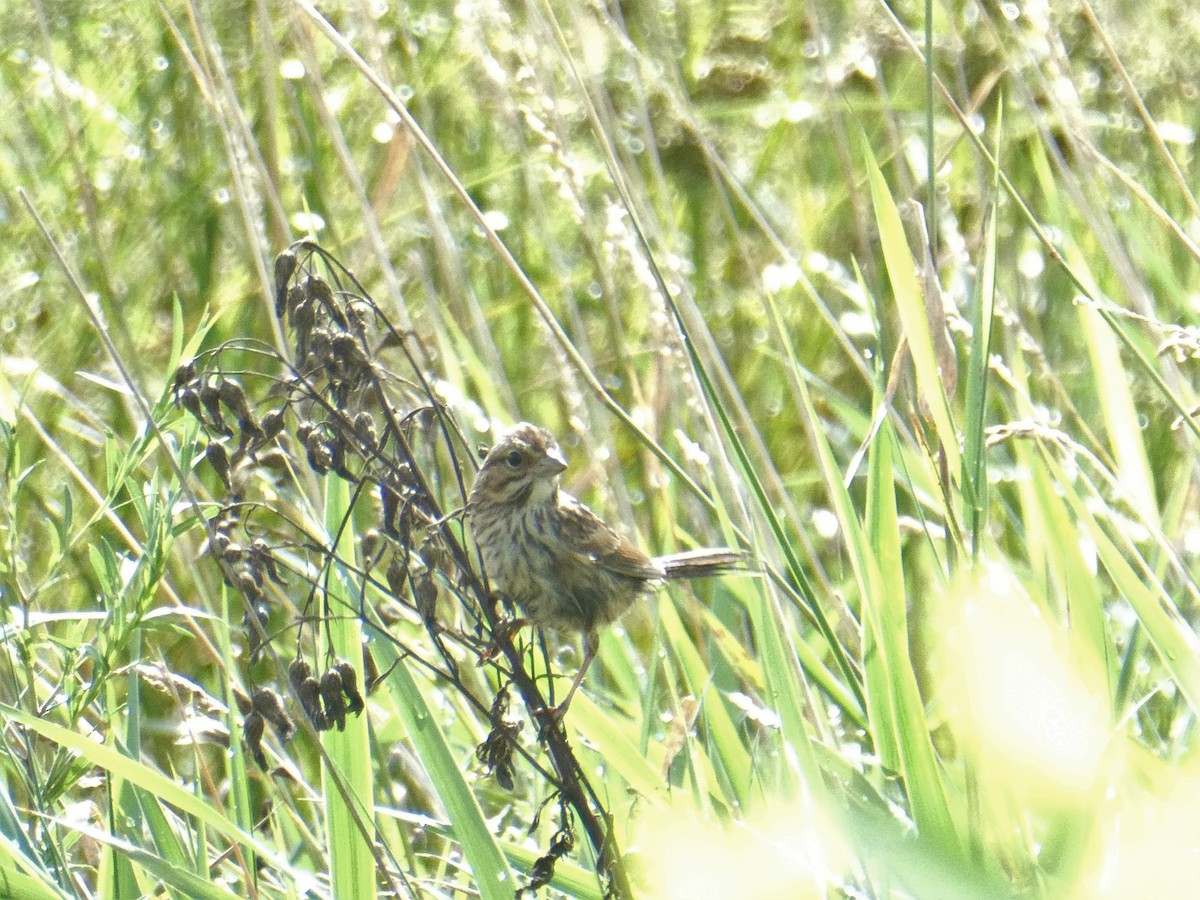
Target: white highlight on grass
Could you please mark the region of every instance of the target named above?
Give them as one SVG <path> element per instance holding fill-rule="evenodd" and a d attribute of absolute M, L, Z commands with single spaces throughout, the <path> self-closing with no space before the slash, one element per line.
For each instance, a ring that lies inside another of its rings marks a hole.
<path fill-rule="evenodd" d="M 810 518 L 813 529 L 818 536 L 826 540 L 830 540 L 837 536 L 839 529 L 839 525 L 837 517 L 830 509 L 819 508 L 813 510 Z"/>
<path fill-rule="evenodd" d="M 306 70 L 302 61 L 296 58 L 288 58 L 281 61 L 279 67 L 279 73 L 282 78 L 286 80 L 298 80 L 303 78 L 306 74 Z"/>
<path fill-rule="evenodd" d="M 768 728 L 777 729 L 782 728 L 782 721 L 777 712 L 756 702 L 749 696 L 741 692 L 735 691 L 725 694 L 731 703 L 744 713 L 748 719 Z"/>
<path fill-rule="evenodd" d="M 1023 277 L 1030 280 L 1034 280 L 1042 274 L 1045 268 L 1045 258 L 1038 248 L 1029 248 L 1020 254 L 1018 261 L 1018 270 Z"/>
<path fill-rule="evenodd" d="M 849 856 L 837 825 L 810 805 L 789 808 L 759 809 L 739 820 L 726 824 L 698 817 L 691 808 L 655 809 L 643 817 L 636 842 L 640 858 L 646 863 L 646 895 L 667 900 L 722 900 L 733 897 L 798 897 L 825 896 L 828 889 L 841 883 L 849 867 Z"/>
<path fill-rule="evenodd" d="M 852 337 L 874 336 L 876 332 L 875 321 L 871 316 L 861 312 L 843 312 L 838 318 L 839 323 L 845 332 Z"/>
<path fill-rule="evenodd" d="M 816 114 L 816 109 L 814 105 L 807 101 L 799 100 L 788 104 L 785 110 L 784 117 L 789 122 L 796 123 L 810 119 Z"/>
<path fill-rule="evenodd" d="M 326 224 L 324 219 L 317 213 L 310 211 L 305 212 L 301 211 L 293 214 L 290 219 L 293 228 L 302 233 L 315 233 L 324 229 Z"/>
<path fill-rule="evenodd" d="M 1182 123 L 1170 121 L 1158 121 L 1156 125 L 1159 135 L 1164 142 L 1188 146 L 1192 145 L 1196 139 L 1196 134 L 1194 129 Z"/>
<path fill-rule="evenodd" d="M 802 274 L 798 265 L 793 262 L 789 261 L 784 263 L 770 263 L 763 269 L 762 278 L 764 289 L 769 293 L 776 293 L 793 287 L 799 280 Z"/>
<path fill-rule="evenodd" d="M 482 215 L 485 222 L 491 229 L 497 232 L 504 230 L 510 225 L 510 219 L 503 211 L 497 210 L 485 210 Z"/>
<path fill-rule="evenodd" d="M 1018 795 L 1037 805 L 1084 794 L 1094 788 L 1111 728 L 1103 698 L 1089 686 L 1095 665 L 1068 650 L 1073 646 L 1066 630 L 1048 621 L 1010 570 L 993 562 L 975 582 L 960 583 L 944 597 L 947 609 L 941 652 L 944 661 L 939 685 L 956 731 L 977 756 L 983 781 L 1000 797 Z"/>

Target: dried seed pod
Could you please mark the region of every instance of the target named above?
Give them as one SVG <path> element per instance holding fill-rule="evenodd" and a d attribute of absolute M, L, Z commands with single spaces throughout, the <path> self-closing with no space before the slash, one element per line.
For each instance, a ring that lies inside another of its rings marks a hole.
<path fill-rule="evenodd" d="M 251 603 L 250 608 L 243 616 L 242 625 L 247 635 L 247 650 L 251 660 L 256 661 L 264 645 L 263 640 L 267 628 L 270 609 L 267 603 L 260 599 Z"/>
<path fill-rule="evenodd" d="M 343 372 L 352 380 L 356 381 L 369 371 L 370 366 L 369 361 L 355 337 L 349 333 L 343 332 L 333 336 L 331 353 Z"/>
<path fill-rule="evenodd" d="M 329 453 L 329 468 L 342 478 L 348 481 L 355 481 L 355 476 L 345 466 L 345 444 L 340 432 L 335 431 L 330 433 L 325 443 Z"/>
<path fill-rule="evenodd" d="M 288 470 L 291 458 L 287 452 L 281 447 L 273 447 L 263 452 L 256 454 L 256 459 L 260 467 L 275 471 L 284 472 Z"/>
<path fill-rule="evenodd" d="M 256 420 L 252 417 L 238 419 L 238 426 L 242 433 L 235 456 L 244 457 L 249 449 L 260 445 L 265 442 L 265 435 Z"/>
<path fill-rule="evenodd" d="M 214 532 L 212 540 L 209 546 L 209 552 L 220 558 L 224 558 L 231 543 L 231 539 L 228 534 L 227 527 L 222 527 L 224 523 L 219 523 L 214 526 Z"/>
<path fill-rule="evenodd" d="M 492 726 L 486 738 L 476 749 L 476 757 L 489 771 L 493 772 L 499 784 L 506 790 L 513 790 L 515 769 L 512 762 L 516 741 L 521 727 L 518 723 L 506 721 L 504 717 L 507 711 L 509 702 L 507 689 L 501 689 L 494 699 L 490 714 Z"/>
<path fill-rule="evenodd" d="M 318 276 L 311 276 L 306 283 L 308 293 L 313 302 L 322 308 L 337 327 L 343 331 L 347 326 L 347 322 L 337 304 L 331 287 L 326 281 Z"/>
<path fill-rule="evenodd" d="M 364 567 L 371 568 L 378 562 L 383 549 L 383 537 L 377 529 L 369 528 L 364 533 L 361 540 L 361 551 Z"/>
<path fill-rule="evenodd" d="M 574 845 L 574 834 L 570 829 L 564 827 L 552 837 L 549 852 L 536 860 L 530 871 L 530 880 L 520 893 L 535 892 L 539 888 L 549 884 L 553 877 L 557 861 L 570 852 Z"/>
<path fill-rule="evenodd" d="M 267 688 L 260 688 L 255 690 L 252 699 L 254 709 L 262 715 L 271 725 L 278 735 L 281 741 L 287 741 L 294 735 L 295 725 L 286 713 L 282 699 L 274 690 Z"/>
<path fill-rule="evenodd" d="M 180 364 L 176 371 L 172 387 L 172 394 L 176 403 L 178 403 L 180 394 L 184 387 L 191 382 L 195 380 L 197 373 L 193 359 Z"/>
<path fill-rule="evenodd" d="M 207 426 L 207 421 L 204 414 L 198 390 L 192 386 L 188 386 L 181 393 L 178 398 L 179 404 L 198 421 L 203 425 Z"/>
<path fill-rule="evenodd" d="M 269 441 L 275 438 L 282 432 L 285 422 L 283 410 L 271 410 L 263 416 L 261 423 L 262 437 L 263 442 Z"/>
<path fill-rule="evenodd" d="M 221 409 L 219 388 L 208 382 L 201 384 L 198 391 L 200 400 L 208 416 L 208 422 L 213 428 L 226 436 L 232 436 L 233 433 L 224 419 Z"/>
<path fill-rule="evenodd" d="M 296 338 L 296 358 L 302 360 L 307 356 L 307 348 L 311 332 L 315 322 L 315 313 L 312 301 L 304 299 L 291 310 L 290 318 L 291 326 Z"/>
<path fill-rule="evenodd" d="M 288 673 L 289 680 L 294 690 L 299 694 L 300 686 L 305 680 L 311 676 L 312 670 L 308 662 L 300 657 L 298 657 L 289 664 Z"/>
<path fill-rule="evenodd" d="M 394 556 L 388 566 L 386 573 L 386 579 L 392 595 L 398 599 L 402 596 L 408 573 L 408 567 L 400 557 Z"/>
<path fill-rule="evenodd" d="M 286 585 L 286 580 L 281 576 L 270 547 L 263 538 L 257 538 L 251 544 L 249 551 L 250 556 L 260 568 L 266 572 L 268 579 L 281 586 Z"/>
<path fill-rule="evenodd" d="M 261 576 L 254 565 L 247 565 L 239 568 L 236 574 L 236 586 L 248 600 L 258 600 L 262 595 L 262 587 Z"/>
<path fill-rule="evenodd" d="M 438 595 L 438 586 L 427 570 L 413 579 L 413 589 L 416 601 L 416 608 L 423 621 L 427 626 L 431 626 L 435 620 Z"/>
<path fill-rule="evenodd" d="M 343 412 L 348 408 L 352 386 L 349 382 L 343 379 L 331 379 L 328 386 L 327 394 L 331 406 Z"/>
<path fill-rule="evenodd" d="M 322 676 L 319 685 L 320 694 L 324 704 L 325 717 L 330 726 L 336 726 L 338 731 L 344 731 L 347 711 L 343 690 L 343 682 L 336 669 L 331 669 Z"/>
<path fill-rule="evenodd" d="M 238 688 L 234 687 L 233 692 L 235 703 L 240 714 L 244 717 L 253 711 L 253 704 L 251 698 Z"/>
<path fill-rule="evenodd" d="M 305 286 L 307 294 L 314 302 L 322 307 L 328 308 L 333 306 L 334 297 L 331 286 L 320 276 L 314 275 L 305 280 Z"/>
<path fill-rule="evenodd" d="M 261 769 L 266 770 L 268 766 L 261 745 L 263 735 L 265 727 L 265 721 L 262 715 L 256 711 L 252 711 L 243 720 L 243 732 L 246 744 L 256 762 Z"/>
<path fill-rule="evenodd" d="M 348 330 L 361 337 L 366 334 L 366 310 L 358 304 L 353 302 L 353 298 L 350 298 L 345 305 L 344 310 L 346 315 Z"/>
<path fill-rule="evenodd" d="M 365 702 L 357 687 L 357 673 L 349 662 L 341 661 L 334 665 L 333 670 L 337 672 L 341 680 L 343 692 L 347 700 L 347 713 L 357 715 L 365 708 Z"/>
<path fill-rule="evenodd" d="M 300 284 L 295 284 L 287 291 L 286 302 L 286 306 L 289 320 L 294 320 L 296 308 L 307 299 L 307 293 L 304 287 Z"/>
<path fill-rule="evenodd" d="M 397 537 L 398 533 L 396 526 L 396 520 L 399 509 L 399 498 L 395 491 L 386 483 L 381 481 L 379 486 L 382 509 L 382 520 L 381 524 L 384 532 L 390 536 Z"/>
<path fill-rule="evenodd" d="M 373 451 L 377 444 L 377 435 L 374 421 L 370 413 L 366 411 L 359 411 L 353 421 L 353 431 L 365 447 Z"/>
<path fill-rule="evenodd" d="M 210 441 L 205 452 L 205 458 L 216 473 L 227 490 L 232 492 L 232 483 L 230 471 L 230 461 L 225 447 L 220 442 Z"/>
<path fill-rule="evenodd" d="M 275 293 L 275 315 L 282 322 L 286 306 L 288 282 L 296 270 L 297 261 L 294 253 L 290 249 L 284 251 L 277 256 L 274 263 Z"/>
<path fill-rule="evenodd" d="M 316 730 L 321 731 L 329 729 L 329 724 L 322 709 L 320 685 L 316 679 L 310 676 L 304 679 L 299 685 L 297 691 L 302 708 Z"/>
<path fill-rule="evenodd" d="M 249 407 L 244 388 L 237 380 L 223 379 L 219 382 L 218 391 L 220 399 L 239 421 L 247 419 L 253 420 L 253 415 Z"/>
<path fill-rule="evenodd" d="M 323 475 L 328 473 L 333 466 L 333 457 L 329 445 L 322 438 L 320 432 L 313 430 L 305 440 L 305 447 L 310 467 L 318 474 Z"/>
<path fill-rule="evenodd" d="M 330 332 L 326 328 L 320 327 L 312 330 L 308 345 L 308 351 L 302 367 L 307 370 L 330 367 L 333 362 L 330 352 L 332 344 Z"/>

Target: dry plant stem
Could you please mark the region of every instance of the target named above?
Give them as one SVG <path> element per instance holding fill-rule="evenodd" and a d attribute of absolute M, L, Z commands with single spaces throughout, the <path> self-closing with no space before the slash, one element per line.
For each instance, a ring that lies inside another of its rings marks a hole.
<path fill-rule="evenodd" d="M 525 670 L 521 654 L 504 631 L 504 623 L 487 585 L 475 574 L 479 571 L 452 526 L 454 517 L 444 515 L 438 507 L 437 497 L 406 435 L 405 423 L 411 415 L 399 417 L 380 380 L 373 376 L 368 389 L 383 420 L 384 433 L 391 444 L 392 461 L 383 468 L 394 472 L 399 466 L 413 492 L 426 506 L 427 526 L 437 533 L 461 580 L 461 589 L 479 601 L 471 606 L 471 615 L 481 615 L 490 634 L 502 638 L 495 643 L 508 661 L 507 677 L 515 684 L 528 710 L 539 716 L 548 706 L 534 679 Z M 600 801 L 584 775 L 562 728 L 555 721 L 540 729 L 539 736 L 555 771 L 554 785 L 579 819 L 599 858 L 600 866 L 620 896 L 633 896 L 611 833 L 594 810 L 603 810 Z M 397 330 L 350 271 L 317 244 L 301 240 L 288 249 L 297 258 L 297 272 L 310 272 L 310 261 L 299 262 L 306 255 L 320 258 L 337 281 L 344 277 L 368 306 L 393 345 L 402 351 L 427 405 L 423 408 L 433 413 L 446 447 L 455 459 L 453 468 L 461 495 L 465 495 L 461 461 L 454 449 L 466 445 L 439 402 L 422 368 L 410 353 L 408 335 Z M 306 382 L 305 392 L 330 419 L 343 428 L 349 423 L 345 412 L 321 396 L 315 385 Z M 449 680 L 463 691 L 473 706 L 482 707 L 454 674 Z M 377 479 L 385 476 L 378 472 L 362 476 Z M 456 666 L 443 655 L 452 674 Z"/>
<path fill-rule="evenodd" d="M 183 472 L 163 436 L 142 391 L 126 368 L 106 328 L 99 309 L 95 307 L 23 188 L 18 188 L 18 194 L 28 213 L 34 221 L 75 293 L 83 304 L 86 312 L 114 365 L 131 394 L 147 428 L 152 431 L 179 483 L 181 491 L 205 529 L 210 543 L 215 536 L 213 525 L 202 513 L 202 506 L 187 474 Z M 402 873 L 394 860 L 386 861 L 382 855 L 371 824 L 362 817 L 352 796 L 322 744 L 316 731 L 306 717 L 301 716 L 301 726 L 309 735 L 317 751 L 321 754 L 339 792 L 354 818 L 356 827 L 370 848 L 380 875 L 397 896 L 401 895 L 392 873 Z M 286 670 L 256 618 L 251 617 L 258 634 L 278 671 Z M 247 879 L 251 884 L 250 867 L 242 856 L 240 847 L 234 846 L 234 850 Z M 228 568 L 224 562 L 218 562 L 223 569 Z M 234 573 L 226 571 L 227 578 Z"/>

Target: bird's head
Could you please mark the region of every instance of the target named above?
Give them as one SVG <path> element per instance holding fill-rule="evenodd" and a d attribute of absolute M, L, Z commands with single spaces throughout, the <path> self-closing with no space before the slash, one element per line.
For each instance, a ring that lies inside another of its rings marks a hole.
<path fill-rule="evenodd" d="M 528 423 L 519 423 L 504 433 L 487 452 L 471 493 L 471 504 L 476 505 L 481 502 L 504 504 L 514 506 L 526 506 L 543 503 L 555 497 L 559 488 L 560 476 L 567 466 L 564 455 L 553 435 L 545 429 Z"/>

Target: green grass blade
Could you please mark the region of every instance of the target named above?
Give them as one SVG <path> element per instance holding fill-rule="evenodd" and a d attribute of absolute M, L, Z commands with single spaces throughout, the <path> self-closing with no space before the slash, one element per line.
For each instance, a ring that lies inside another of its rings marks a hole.
<path fill-rule="evenodd" d="M 460 844 L 481 896 L 493 900 L 510 900 L 517 882 L 470 786 L 464 777 L 464 765 L 452 755 L 448 741 L 407 664 L 391 642 L 385 638 L 372 641 L 370 646 L 381 668 L 390 672 L 384 686 L 429 777 L 450 818 L 455 838 Z M 375 614 L 368 610 L 369 620 Z"/>
<path fill-rule="evenodd" d="M 322 743 L 326 751 L 322 774 L 328 826 L 327 837 L 334 895 L 369 899 L 375 896 L 376 884 L 373 809 L 373 778 L 367 714 L 347 718 L 345 729 L 331 729 L 322 733 Z M 320 629 L 320 635 L 329 642 L 321 658 L 346 660 L 358 670 L 362 660 L 362 631 L 359 618 L 351 613 L 359 604 L 352 600 L 348 572 L 336 563 L 326 582 L 325 599 L 329 617 Z M 350 502 L 349 486 L 341 478 L 327 477 L 325 484 L 326 529 L 332 540 L 337 539 L 337 557 L 353 566 L 355 558 L 355 542 L 352 528 L 342 526 L 349 514 Z"/>
<path fill-rule="evenodd" d="M 864 139 L 864 152 L 880 241 L 895 301 L 916 373 L 917 389 L 932 417 L 951 472 L 961 472 L 959 438 L 955 429 L 944 384 L 935 353 L 931 327 L 944 327 L 944 323 L 930 323 L 922 290 L 916 276 L 916 263 L 907 241 L 896 204 L 872 152 Z"/>

